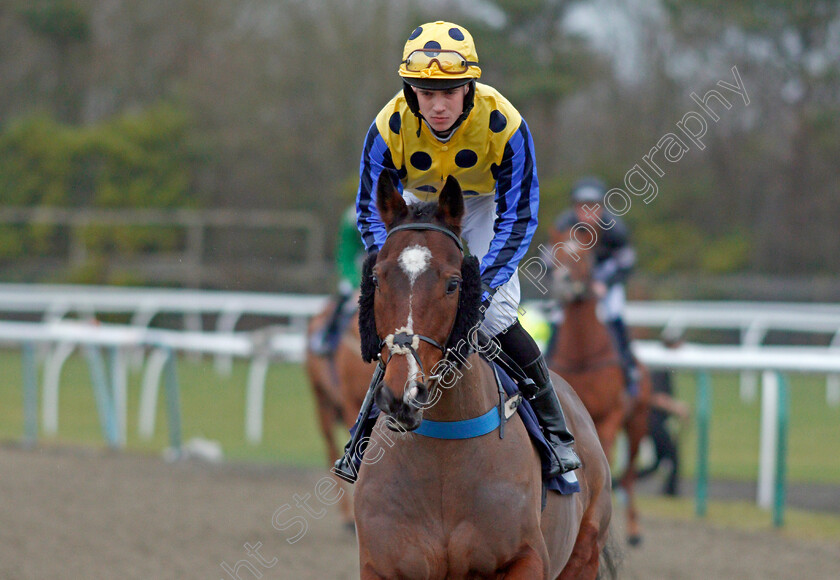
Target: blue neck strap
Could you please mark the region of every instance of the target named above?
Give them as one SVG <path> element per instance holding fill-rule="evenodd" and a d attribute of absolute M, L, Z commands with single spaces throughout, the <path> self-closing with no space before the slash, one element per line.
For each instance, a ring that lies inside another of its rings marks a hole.
<path fill-rule="evenodd" d="M 477 437 L 491 432 L 500 426 L 499 408 L 494 407 L 482 416 L 460 421 L 442 422 L 424 419 L 414 433 L 432 438 L 443 439 L 465 439 Z"/>

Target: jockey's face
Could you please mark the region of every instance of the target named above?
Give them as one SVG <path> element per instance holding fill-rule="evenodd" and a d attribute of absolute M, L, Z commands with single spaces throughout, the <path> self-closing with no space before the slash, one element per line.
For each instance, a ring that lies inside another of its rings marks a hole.
<path fill-rule="evenodd" d="M 594 225 L 598 223 L 603 214 L 604 209 L 602 204 L 597 202 L 575 202 L 574 207 L 578 221 Z"/>
<path fill-rule="evenodd" d="M 442 90 L 429 90 L 412 87 L 417 97 L 420 111 L 423 116 L 432 128 L 439 133 L 445 132 L 451 128 L 463 111 L 464 101 L 468 88 L 468 84 L 457 88 Z"/>

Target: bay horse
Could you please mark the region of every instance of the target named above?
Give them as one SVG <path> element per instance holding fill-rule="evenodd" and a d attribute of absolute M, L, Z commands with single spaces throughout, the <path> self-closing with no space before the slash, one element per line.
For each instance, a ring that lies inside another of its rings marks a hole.
<path fill-rule="evenodd" d="M 364 362 L 361 357 L 358 321 L 358 312 L 353 316 L 343 333 L 334 353 L 325 356 L 314 352 L 311 347 L 312 337 L 321 331 L 335 305 L 330 301 L 320 313 L 310 319 L 308 325 L 304 365 L 313 395 L 319 425 L 326 447 L 328 467 L 332 467 L 343 451 L 337 443 L 335 429 L 336 425 L 344 426 L 345 433 L 357 416 L 375 366 Z M 338 483 L 344 490 L 339 502 L 342 520 L 345 527 L 352 529 L 354 525 L 350 486 L 339 479 Z"/>
<path fill-rule="evenodd" d="M 553 230 L 550 238 L 555 266 L 552 285 L 553 295 L 563 305 L 563 322 L 557 335 L 551 339 L 548 366 L 569 382 L 591 415 L 605 454 L 610 459 L 618 433 L 623 429 L 628 441 L 627 467 L 619 482 L 627 497 L 627 540 L 630 545 L 637 545 L 643 540 L 634 495 L 635 470 L 633 466 L 641 441 L 647 432 L 651 386 L 649 373 L 643 365 L 639 364 L 641 375 L 638 396 L 631 401 L 625 391 L 625 378 L 619 354 L 609 330 L 598 315 L 599 297 L 593 289 L 594 238 L 587 228 L 574 228 L 566 231 Z"/>
<path fill-rule="evenodd" d="M 572 389 L 556 375 L 552 375 L 584 466 L 575 471 L 581 491 L 567 496 L 548 491 L 543 510 L 543 488 L 540 460 L 517 413 L 506 424 L 499 418 L 500 396 L 493 365 L 469 348 L 463 348 L 481 323 L 479 261 L 473 256 L 464 257 L 459 237 L 464 205 L 459 182 L 450 176 L 435 202 L 407 205 L 385 171 L 377 183 L 377 208 L 389 234 L 378 254 L 370 256 L 363 271 L 360 316 L 363 359 L 380 361 L 384 374 L 373 395 L 381 412 L 359 470 L 354 499 L 361 579 L 441 579 L 505 578 L 510 580 L 593 579 L 599 574 L 599 557 L 607 542 L 611 508 L 609 466 L 588 413 Z M 496 415 L 498 427 L 472 438 L 444 439 L 421 433 L 421 424 L 463 425 L 462 421 Z"/>

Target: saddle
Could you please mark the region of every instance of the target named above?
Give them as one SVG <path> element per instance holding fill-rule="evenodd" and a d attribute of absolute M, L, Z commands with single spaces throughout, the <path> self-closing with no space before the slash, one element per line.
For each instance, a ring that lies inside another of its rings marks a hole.
<path fill-rule="evenodd" d="M 330 320 L 317 332 L 313 334 L 310 344 L 312 351 L 321 356 L 332 358 L 344 333 L 348 327 L 354 315 L 358 310 L 358 305 L 354 302 L 349 301 L 338 305 L 331 315 L 332 320 Z"/>
<path fill-rule="evenodd" d="M 532 441 L 538 452 L 544 472 L 548 469 L 552 452 L 550 445 L 542 433 L 536 416 L 527 399 L 523 397 L 517 411 Z M 548 479 L 543 479 L 544 490 L 554 491 L 563 495 L 575 493 L 580 491 L 580 486 L 574 470 Z M 501 387 L 509 397 L 519 392 L 519 388 L 502 366 L 493 361 L 488 361 L 495 366 L 497 379 L 500 383 Z"/>

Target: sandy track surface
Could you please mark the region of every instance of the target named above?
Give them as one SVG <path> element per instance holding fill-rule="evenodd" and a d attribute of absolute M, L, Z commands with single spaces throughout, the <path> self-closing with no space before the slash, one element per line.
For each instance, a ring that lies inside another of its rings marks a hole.
<path fill-rule="evenodd" d="M 0 446 L 0 579 L 232 578 L 221 566 L 237 567 L 241 579 L 257 578 L 254 570 L 265 579 L 349 579 L 358 577 L 355 538 L 340 527 L 337 506 L 323 506 L 315 497 L 316 484 L 326 473 L 316 470 L 186 462 L 171 464 L 156 457 L 101 451 L 50 448 L 31 450 Z M 793 541 L 773 532 L 750 533 L 716 529 L 701 522 L 681 522 L 644 517 L 646 537 L 642 548 L 624 551 L 620 578 L 687 579 L 713 578 L 750 579 L 799 578 L 834 580 L 840 577 L 840 543 Z M 309 528 L 294 545 L 286 541 L 303 530 L 304 522 Z"/>

